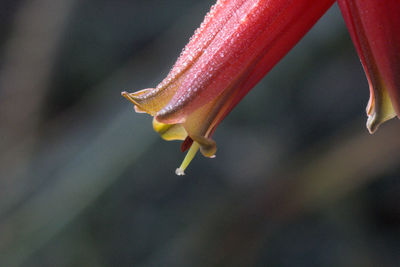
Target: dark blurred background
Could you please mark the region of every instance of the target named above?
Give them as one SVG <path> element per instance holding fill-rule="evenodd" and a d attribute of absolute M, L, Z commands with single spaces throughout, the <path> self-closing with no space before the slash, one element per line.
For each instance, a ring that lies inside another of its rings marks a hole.
<path fill-rule="evenodd" d="M 218 145 L 217 158 L 212 160 L 197 156 L 182 178 L 173 173 L 185 155 L 179 152 L 179 143 L 162 141 L 152 130 L 150 116 L 135 113 L 131 104 L 120 96 L 120 91 L 155 87 L 168 72 L 183 47 L 215 0 L 83 0 L 2 0 L 0 6 L 0 266 L 400 266 L 400 121 L 393 120 L 382 126 L 375 135 L 369 135 L 365 127 L 365 107 L 369 98 L 368 84 L 337 7 L 333 7 L 308 34 L 239 105 L 219 127 L 214 137 Z"/>

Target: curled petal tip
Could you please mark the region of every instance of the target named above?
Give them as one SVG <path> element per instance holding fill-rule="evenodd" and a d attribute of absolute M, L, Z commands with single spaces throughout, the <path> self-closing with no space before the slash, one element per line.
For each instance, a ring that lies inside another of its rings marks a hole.
<path fill-rule="evenodd" d="M 380 116 L 375 112 L 371 113 L 373 114 L 368 115 L 366 126 L 370 134 L 372 134 L 376 132 L 380 125 L 386 121 L 395 117 L 396 115 L 394 112 L 389 114 L 386 115 L 388 116 Z"/>
<path fill-rule="evenodd" d="M 384 85 L 378 88 L 372 89 L 370 99 L 367 108 L 367 113 L 368 117 L 366 125 L 368 130 L 372 134 L 377 130 L 382 123 L 395 117 L 396 115 L 392 102 Z"/>
<path fill-rule="evenodd" d="M 123 96 L 124 97 L 135 105 L 135 108 L 138 104 L 137 102 L 131 95 L 131 93 L 126 92 L 128 91 L 123 91 L 122 93 L 121 91 L 121 96 Z"/>
<path fill-rule="evenodd" d="M 376 118 L 375 113 L 373 114 L 368 116 L 368 117 L 367 121 L 366 126 L 370 134 L 376 133 L 375 132 L 378 128 L 380 124 L 380 123 L 377 122 Z"/>
<path fill-rule="evenodd" d="M 121 92 L 121 95 L 134 104 L 134 108 L 137 113 L 146 113 L 146 111 L 141 109 L 139 106 L 139 104 L 135 98 L 134 98 L 132 93 L 129 93 L 125 91 Z"/>
<path fill-rule="evenodd" d="M 210 158 L 216 157 L 215 156 L 217 150 L 217 146 L 215 141 L 209 138 L 207 138 L 200 136 L 194 136 L 192 137 L 195 142 L 199 144 L 200 148 L 200 152 L 201 152 L 203 156 Z"/>
<path fill-rule="evenodd" d="M 122 96 L 128 100 L 129 101 L 133 103 L 133 102 L 129 96 L 129 93 L 127 91 L 123 91 L 122 93 L 121 91 L 121 96 Z"/>
<path fill-rule="evenodd" d="M 164 106 L 166 100 L 162 98 L 162 89 L 156 88 L 149 88 L 131 93 L 125 91 L 120 94 L 134 104 L 136 112 L 141 113 L 147 113 L 154 116 L 162 106 Z"/>

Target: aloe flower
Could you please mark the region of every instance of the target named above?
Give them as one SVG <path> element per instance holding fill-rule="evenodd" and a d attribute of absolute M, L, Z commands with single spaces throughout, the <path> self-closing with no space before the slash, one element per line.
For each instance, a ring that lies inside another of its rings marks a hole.
<path fill-rule="evenodd" d="M 190 150 L 176 173 L 183 176 L 184 171 L 199 149 L 204 156 L 212 158 L 216 152 L 216 143 L 211 138 L 217 126 L 239 102 L 266 74 L 309 30 L 334 2 L 334 0 L 218 0 L 188 43 L 167 77 L 155 88 L 146 89 L 132 93 L 122 92 L 122 95 L 133 103 L 136 111 L 147 113 L 153 116 L 153 128 L 166 140 L 183 140 L 181 147 L 182 151 Z M 353 37 L 363 32 L 363 24 L 352 22 L 353 14 L 363 13 L 356 4 L 361 1 L 340 1 L 347 22 L 354 28 L 349 27 Z M 380 68 L 381 61 L 376 59 L 385 53 L 378 49 L 377 55 L 367 56 L 363 61 L 370 82 L 376 68 Z M 377 111 L 381 106 L 382 98 L 378 98 L 380 88 L 373 86 L 374 97 L 370 103 L 371 114 L 382 114 Z M 368 46 L 368 41 L 355 42 L 359 53 L 364 56 L 364 46 Z M 381 75 L 386 84 L 386 76 L 382 73 L 391 70 L 390 62 L 385 65 Z M 389 75 L 390 80 L 398 85 L 399 79 Z M 397 0 L 392 0 L 393 5 L 398 8 Z M 398 43 L 388 47 L 398 49 Z M 383 120 L 379 118 L 370 120 L 379 122 Z M 376 1 L 368 0 L 368 4 Z"/>
<path fill-rule="evenodd" d="M 370 89 L 370 99 L 367 108 L 368 119 L 367 126 L 370 132 L 374 132 L 381 123 L 396 116 L 400 117 L 400 0 L 338 0 L 338 3 L 353 41 L 367 76 Z"/>

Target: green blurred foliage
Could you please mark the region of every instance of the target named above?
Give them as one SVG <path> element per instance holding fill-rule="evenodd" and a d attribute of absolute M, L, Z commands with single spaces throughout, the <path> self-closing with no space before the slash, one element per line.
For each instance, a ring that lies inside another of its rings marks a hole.
<path fill-rule="evenodd" d="M 183 157 L 177 142 L 164 142 L 152 131 L 150 116 L 134 113 L 131 104 L 120 96 L 121 91 L 153 87 L 164 77 L 213 1 L 189 0 L 106 1 L 42 0 L 3 0 L 0 9 L 0 255 L 0 266 L 397 266 L 400 261 L 400 157 L 399 122 L 394 120 L 381 127 L 377 134 L 370 136 L 364 126 L 366 105 L 369 95 L 367 82 L 337 7 L 333 7 L 310 32 L 239 105 L 217 129 L 215 136 L 218 146 L 217 158 L 212 160 L 197 156 L 184 177 L 175 176 L 174 171 Z"/>

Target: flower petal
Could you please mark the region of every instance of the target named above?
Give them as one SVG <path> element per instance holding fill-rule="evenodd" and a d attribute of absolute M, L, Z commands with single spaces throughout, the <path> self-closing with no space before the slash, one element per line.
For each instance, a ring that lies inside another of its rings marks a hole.
<path fill-rule="evenodd" d="M 156 132 L 160 134 L 160 135 L 163 139 L 168 141 L 175 140 L 184 140 L 186 139 L 188 135 L 185 129 L 182 124 L 166 124 L 158 122 L 154 117 L 153 119 L 153 128 Z"/>
<path fill-rule="evenodd" d="M 266 66 L 266 70 L 261 70 L 262 76 L 288 52 L 334 2 L 333 0 L 322 0 L 318 1 L 306 0 L 300 1 L 284 0 L 280 1 L 256 0 L 248 0 L 236 11 L 236 15 L 231 17 L 225 27 L 217 35 L 207 48 L 204 53 L 187 72 L 179 89 L 168 104 L 156 114 L 158 120 L 167 123 L 175 123 L 220 94 L 227 88 L 232 87 L 241 76 L 246 75 L 248 69 L 253 68 L 267 55 L 269 62 L 265 61 L 262 65 Z M 269 50 L 274 49 L 275 55 Z"/>
<path fill-rule="evenodd" d="M 370 98 L 367 110 L 368 117 L 367 126 L 371 133 L 375 131 L 381 123 L 395 116 L 400 116 L 400 0 L 387 0 L 383 1 L 371 0 L 338 0 L 338 3 L 358 54 L 361 61 L 369 83 L 370 91 Z"/>
<path fill-rule="evenodd" d="M 133 93 L 129 93 L 123 92 L 123 96 L 135 104 L 135 110 L 138 112 L 145 112 L 153 116 L 160 110 L 167 105 L 171 98 L 182 84 L 183 75 L 186 75 L 186 71 L 192 67 L 192 66 L 203 53 L 216 36 L 223 28 L 229 19 L 235 14 L 235 10 L 243 4 L 246 0 L 221 0 L 214 5 L 206 16 L 202 24 L 196 31 L 194 35 L 184 49 L 166 78 L 155 88 L 146 89 Z M 180 118 L 173 123 L 183 122 L 184 119 Z"/>

